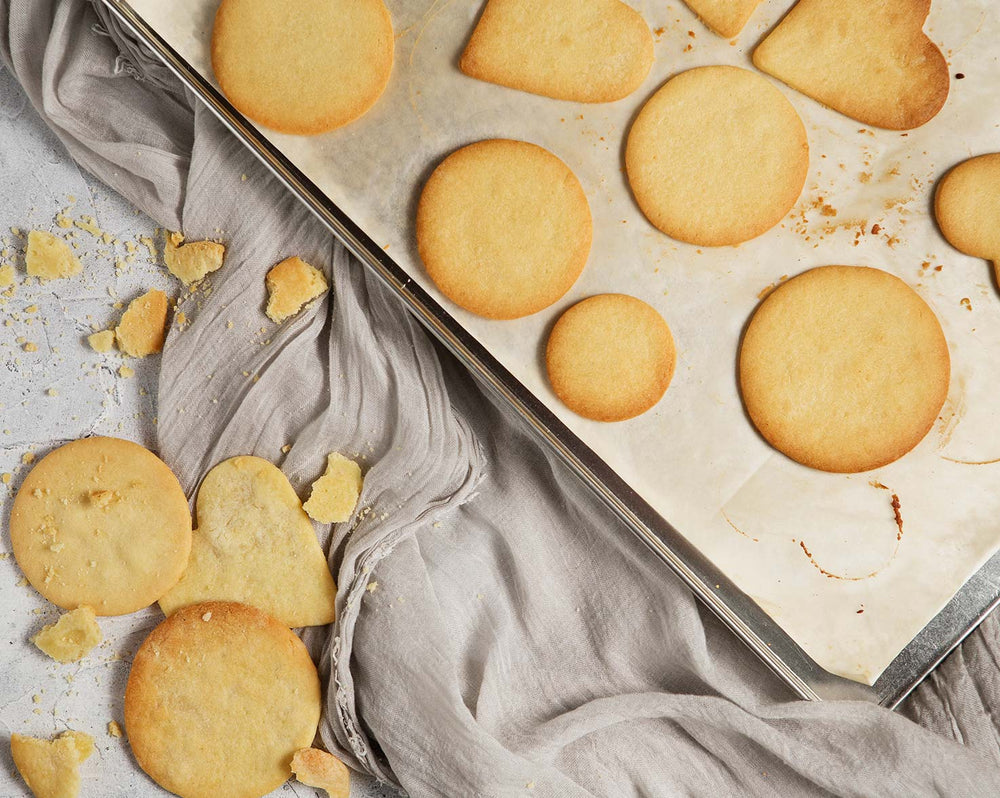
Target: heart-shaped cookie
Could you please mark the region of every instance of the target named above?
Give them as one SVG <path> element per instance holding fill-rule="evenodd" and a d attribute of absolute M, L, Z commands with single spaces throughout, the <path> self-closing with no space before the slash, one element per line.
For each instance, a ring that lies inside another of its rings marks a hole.
<path fill-rule="evenodd" d="M 489 0 L 461 58 L 460 67 L 465 74 L 478 79 L 553 98 L 593 103 L 614 101 L 625 97 L 640 85 L 650 70 L 653 60 L 653 39 L 648 26 L 640 14 L 620 0 L 550 0 L 540 3 L 530 0 Z"/>
<path fill-rule="evenodd" d="M 700 18 L 708 27 L 721 36 L 728 38 L 733 38 L 739 35 L 761 0 L 684 0 L 687 4 Z"/>
<path fill-rule="evenodd" d="M 179 582 L 159 600 L 160 607 L 168 616 L 179 608 L 206 601 L 233 601 L 259 608 L 291 627 L 322 625 L 333 621 L 336 588 L 325 557 L 312 526 L 295 491 L 282 472 L 268 461 L 253 456 L 238 456 L 216 465 L 206 476 L 198 492 L 196 509 L 198 526 L 193 533 L 190 560 Z"/>
<path fill-rule="evenodd" d="M 948 172 L 938 185 L 935 195 L 935 216 L 945 238 L 957 249 L 966 254 L 992 261 L 1000 283 L 1000 152 L 975 157 L 961 163 Z"/>
<path fill-rule="evenodd" d="M 949 90 L 948 65 L 938 47 L 921 31 L 930 9 L 931 0 L 800 0 L 755 50 L 752 61 L 758 68 L 833 109 L 868 125 L 902 131 L 921 126 L 936 115 L 943 105 Z"/>

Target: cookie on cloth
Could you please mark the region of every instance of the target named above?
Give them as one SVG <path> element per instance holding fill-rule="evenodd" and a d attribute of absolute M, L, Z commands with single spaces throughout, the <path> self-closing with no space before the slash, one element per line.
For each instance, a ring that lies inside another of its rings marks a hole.
<path fill-rule="evenodd" d="M 393 62 L 394 40 L 391 19 L 383 0 L 222 0 L 216 13 L 211 42 L 212 68 L 223 92 L 238 110 L 257 123 L 284 133 L 312 135 L 338 128 L 363 115 L 380 97 L 388 82 Z"/>
<path fill-rule="evenodd" d="M 668 325 L 655 309 L 638 299 L 623 294 L 605 294 L 588 298 L 574 305 L 561 316 L 550 333 L 546 349 L 546 367 L 553 390 L 564 404 L 579 415 L 595 420 L 609 422 L 625 420 L 644 413 L 660 400 L 672 379 L 676 357 L 674 342 Z"/>
<path fill-rule="evenodd" d="M 893 130 L 906 130 L 919 127 L 935 116 L 945 103 L 949 90 L 949 69 L 943 54 L 922 30 L 931 6 L 931 0 L 800 0 L 754 51 L 753 62 L 758 68 L 829 107 L 862 123 Z"/>
<path fill-rule="evenodd" d="M 100 616 L 127 614 L 152 604 L 177 582 L 188 561 L 191 544 L 191 518 L 186 498 L 177 478 L 159 458 L 140 445 L 116 438 L 89 437 L 66 444 L 41 459 L 26 477 L 11 508 L 10 532 L 14 556 L 28 580 L 44 597 L 66 610 L 88 605 Z"/>
<path fill-rule="evenodd" d="M 644 104 L 628 135 L 625 160 L 628 179 L 638 205 L 652 224 L 674 239 L 703 246 L 735 245 L 761 235 L 779 222 L 797 202 L 809 168 L 809 151 L 805 127 L 787 98 L 765 78 L 747 70 L 726 66 L 709 66 L 686 71 L 669 80 Z"/>
<path fill-rule="evenodd" d="M 592 237 L 592 222 L 588 201 L 578 180 L 566 164 L 546 149 L 527 142 L 500 139 L 476 142 L 452 153 L 435 169 L 425 185 L 418 204 L 416 230 L 418 249 L 429 276 L 446 297 L 472 313 L 492 319 L 513 319 L 536 313 L 563 297 L 579 276 L 588 258 Z"/>
<path fill-rule="evenodd" d="M 193 533 L 190 560 L 179 581 L 159 599 L 160 607 L 167 616 L 184 606 L 211 600 L 235 601 L 260 608 L 290 627 L 323 625 L 334 621 L 336 588 L 326 557 L 295 490 L 280 469 L 261 457 L 239 456 L 220 462 L 207 473 L 199 489 L 196 504 L 197 528 Z"/>
<path fill-rule="evenodd" d="M 485 81 L 557 99 L 594 103 L 618 100 L 632 93 L 648 75 L 653 62 L 653 39 L 649 27 L 638 12 L 619 0 L 550 0 L 540 3 L 529 0 L 489 0 L 460 60 L 460 68 L 467 75 Z"/>
<path fill-rule="evenodd" d="M 721 36 L 731 39 L 739 35 L 761 0 L 685 0 L 686 4 L 691 8 L 708 27 Z"/>
<path fill-rule="evenodd" d="M 321 696 L 318 674 L 303 643 L 281 622 L 254 608 L 230 602 L 208 602 L 181 609 L 155 627 L 136 653 L 127 682 L 124 711 L 127 736 L 139 766 L 164 788 L 184 798 L 253 797 L 266 795 L 290 777 L 293 753 L 312 744 L 320 718 Z"/>
<path fill-rule="evenodd" d="M 849 473 L 866 471 L 892 463 L 914 448 L 930 430 L 947 396 L 950 377 L 949 351 L 941 326 L 933 311 L 916 292 L 896 276 L 871 267 L 829 266 L 812 269 L 778 286 L 760 304 L 746 329 L 739 357 L 739 381 L 746 409 L 755 426 L 769 443 L 795 461 L 823 471 Z"/>
<path fill-rule="evenodd" d="M 991 153 L 969 159 L 951 169 L 939 183 L 935 193 L 935 215 L 943 236 L 958 250 L 966 254 L 992 261 L 1000 283 L 1000 153 Z"/>

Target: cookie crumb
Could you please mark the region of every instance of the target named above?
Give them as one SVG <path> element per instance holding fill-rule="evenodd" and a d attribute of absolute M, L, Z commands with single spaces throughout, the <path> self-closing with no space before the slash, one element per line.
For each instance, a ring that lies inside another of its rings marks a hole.
<path fill-rule="evenodd" d="M 92 334 L 87 337 L 88 343 L 93 350 L 99 353 L 106 353 L 112 350 L 115 338 L 114 330 L 104 330 Z"/>
<path fill-rule="evenodd" d="M 116 738 L 120 738 L 124 735 L 121 727 L 117 721 L 112 720 L 108 722 L 107 728 L 107 732 L 109 736 Z"/>

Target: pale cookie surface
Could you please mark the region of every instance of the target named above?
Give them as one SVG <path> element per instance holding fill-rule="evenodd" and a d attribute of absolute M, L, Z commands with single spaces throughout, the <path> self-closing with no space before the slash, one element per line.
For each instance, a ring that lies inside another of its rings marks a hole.
<path fill-rule="evenodd" d="M 629 132 L 625 157 L 628 179 L 638 205 L 649 220 L 664 233 L 680 241 L 705 246 L 735 245 L 760 235 L 778 223 L 796 203 L 810 167 L 806 130 L 795 110 L 779 90 L 757 74 L 736 67 L 714 66 L 689 70 L 668 81 L 643 107 Z"/>
<path fill-rule="evenodd" d="M 720 35 L 726 38 L 733 38 L 739 35 L 761 0 L 684 0 L 687 4 L 701 19 L 707 26 Z"/>
<path fill-rule="evenodd" d="M 134 357 L 141 358 L 161 351 L 164 342 L 168 308 L 167 296 L 162 292 L 154 289 L 132 301 L 124 313 L 114 331 L 116 341 L 122 353 Z"/>
<path fill-rule="evenodd" d="M 14 556 L 32 586 L 53 603 L 67 610 L 87 604 L 99 615 L 118 615 L 137 611 L 156 601 L 176 582 L 187 564 L 191 543 L 191 520 L 185 495 L 173 473 L 158 457 L 135 443 L 114 438 L 94 437 L 75 441 L 58 448 L 38 462 L 24 480 L 11 510 L 10 531 Z"/>
<path fill-rule="evenodd" d="M 634 297 L 618 294 L 593 296 L 576 304 L 563 314 L 552 329 L 546 349 L 546 365 L 551 385 L 559 398 L 573 411 L 587 418 L 608 422 L 625 420 L 645 412 L 656 404 L 664 394 L 672 378 L 676 357 L 674 342 L 668 325 L 655 309 Z"/>
<path fill-rule="evenodd" d="M 341 127 L 364 114 L 377 100 L 388 83 L 393 61 L 394 37 L 389 13 L 382 0 L 222 0 L 216 14 L 212 36 L 212 66 L 224 94 L 244 114 L 267 127 L 286 133 L 311 135 Z"/>
<path fill-rule="evenodd" d="M 566 293 L 582 272 L 591 247 L 592 223 L 588 202 L 579 181 L 568 167 L 549 151 L 530 143 L 508 140 L 488 140 L 471 144 L 449 155 L 434 171 L 424 188 L 418 205 L 416 231 L 419 252 L 430 277 L 447 297 L 466 310 L 488 318 L 509 319 L 527 316 L 548 307 Z"/>
<path fill-rule="evenodd" d="M 28 275 L 44 280 L 58 279 L 74 276 L 82 271 L 82 264 L 64 240 L 46 231 L 32 230 L 29 234 L 25 257 L 26 268 Z"/>
<path fill-rule="evenodd" d="M 44 626 L 41 631 L 32 638 L 32 642 L 44 653 L 61 663 L 66 663 L 80 660 L 103 640 L 103 636 L 97 623 L 94 610 L 87 606 L 82 606 L 61 616 L 56 623 Z"/>
<path fill-rule="evenodd" d="M 266 275 L 265 282 L 269 297 L 265 313 L 272 321 L 279 323 L 299 312 L 304 305 L 326 292 L 329 287 L 325 274 L 296 256 L 292 256 L 275 265 Z"/>
<path fill-rule="evenodd" d="M 831 472 L 862 472 L 891 463 L 915 447 L 931 429 L 948 393 L 951 361 L 942 328 L 930 307 L 905 282 L 883 271 L 865 267 L 831 266 L 809 270 L 779 286 L 761 303 L 746 330 L 739 358 L 740 385 L 748 415 L 765 439 L 784 454 L 805 465 Z"/>
<path fill-rule="evenodd" d="M 51 741 L 28 737 L 15 733 L 10 738 L 11 754 L 18 771 L 36 798 L 77 798 L 80 791 L 79 765 L 91 756 L 94 748 L 92 736 L 81 732 L 67 730 Z"/>
<path fill-rule="evenodd" d="M 350 798 L 350 774 L 348 768 L 339 760 L 328 752 L 313 748 L 296 751 L 292 760 L 291 767 L 296 779 L 303 784 L 325 790 L 330 798 Z"/>
<path fill-rule="evenodd" d="M 249 798 L 263 795 L 280 786 L 291 774 L 290 765 L 294 752 L 312 743 L 320 716 L 321 699 L 318 675 L 304 645 L 286 626 L 257 609 L 228 602 L 208 602 L 183 609 L 157 625 L 135 655 L 125 694 L 125 725 L 131 747 L 140 767 L 164 788 L 184 798 Z"/>
<path fill-rule="evenodd" d="M 966 254 L 992 261 L 1000 283 L 1000 153 L 992 153 L 970 159 L 953 168 L 939 183 L 935 195 L 935 216 L 945 238 L 957 249 Z"/>
<path fill-rule="evenodd" d="M 548 0 L 544 4 L 527 0 L 489 0 L 461 58 L 460 67 L 465 74 L 478 79 L 553 98 L 583 102 L 609 102 L 623 98 L 636 89 L 646 77 L 653 62 L 653 37 L 641 14 L 619 0 Z"/>
<path fill-rule="evenodd" d="M 264 459 L 241 455 L 216 465 L 206 476 L 199 489 L 196 508 L 197 527 L 193 535 L 190 561 L 179 582 L 160 599 L 160 607 L 168 616 L 181 607 L 209 600 L 236 601 L 259 608 L 291 627 L 321 625 L 334 621 L 336 587 L 314 529 L 289 481 L 279 469 Z"/>
<path fill-rule="evenodd" d="M 357 463 L 338 453 L 330 453 L 328 457 L 325 473 L 312 484 L 310 496 L 302 507 L 310 517 L 321 523 L 340 523 L 349 520 L 355 510 L 363 484 L 361 470 Z"/>
<path fill-rule="evenodd" d="M 167 232 L 165 237 L 163 257 L 169 272 L 186 285 L 197 283 L 209 274 L 219 269 L 224 264 L 225 248 L 222 244 L 209 240 L 186 242 L 184 235 L 178 232 Z"/>
<path fill-rule="evenodd" d="M 888 129 L 903 130 L 919 127 L 934 117 L 945 103 L 949 89 L 949 69 L 942 52 L 922 31 L 932 0 L 800 0 L 755 50 L 752 61 L 758 68 L 833 109 L 866 124 Z"/>

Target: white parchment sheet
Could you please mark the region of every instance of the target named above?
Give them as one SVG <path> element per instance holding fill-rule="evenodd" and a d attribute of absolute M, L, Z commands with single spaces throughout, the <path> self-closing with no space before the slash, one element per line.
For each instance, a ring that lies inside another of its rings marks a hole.
<path fill-rule="evenodd" d="M 356 123 L 320 137 L 302 138 L 268 133 L 268 137 L 589 446 L 750 595 L 821 665 L 835 674 L 870 683 L 996 549 L 1000 540 L 1000 464 L 970 465 L 1000 457 L 996 367 L 1000 354 L 1000 302 L 988 263 L 956 253 L 937 232 L 931 211 L 934 182 L 951 166 L 972 155 L 1000 149 L 1000 17 L 992 0 L 935 0 L 926 30 L 947 56 L 954 79 L 944 110 L 923 128 L 905 133 L 869 129 L 778 83 L 807 124 L 811 170 L 800 202 L 779 227 L 742 246 L 707 250 L 673 241 L 646 222 L 631 196 L 623 171 L 624 136 L 641 105 L 668 77 L 697 65 L 728 64 L 752 69 L 751 50 L 790 7 L 791 0 L 764 2 L 737 41 L 714 36 L 681 2 L 631 0 L 655 32 L 656 61 L 650 77 L 632 96 L 613 104 L 585 105 L 542 98 L 467 78 L 457 68 L 458 58 L 483 6 L 482 0 L 388 0 L 396 34 L 396 60 L 389 87 L 374 109 Z M 954 362 L 951 391 L 939 423 L 916 450 L 888 468 L 853 476 L 823 474 L 795 464 L 766 445 L 746 418 L 738 392 L 736 361 L 740 332 L 768 286 L 783 277 L 826 264 L 869 265 L 893 272 L 915 288 L 939 314 Z M 595 223 L 594 247 L 582 278 L 559 304 L 524 320 L 486 321 L 455 308 L 426 278 L 414 245 L 414 209 L 423 181 L 446 154 L 469 142 L 497 136 L 531 141 L 550 149 L 574 170 L 587 192 Z M 608 425 L 581 419 L 561 406 L 547 384 L 540 355 L 548 329 L 563 310 L 584 297 L 607 291 L 630 293 L 655 306 L 669 322 L 678 346 L 678 370 L 663 401 L 636 420 Z M 132 0 L 132 5 L 191 64 L 210 77 L 209 40 L 216 0 Z M 892 499 L 898 497 L 901 535 Z"/>

